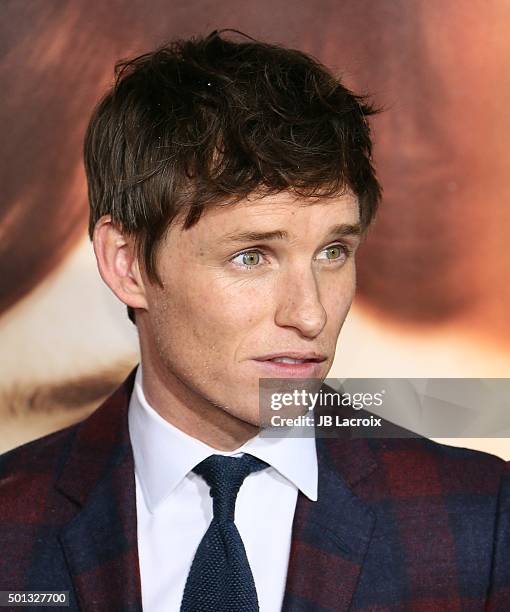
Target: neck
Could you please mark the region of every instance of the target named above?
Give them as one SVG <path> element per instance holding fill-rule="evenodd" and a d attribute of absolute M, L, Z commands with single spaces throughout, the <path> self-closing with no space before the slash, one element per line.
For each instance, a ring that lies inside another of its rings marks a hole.
<path fill-rule="evenodd" d="M 157 367 L 144 357 L 143 362 L 143 389 L 145 397 L 151 406 L 165 420 L 185 433 L 218 450 L 225 451 L 231 451 L 240 447 L 248 440 L 256 435 L 261 430 L 257 426 L 242 420 L 230 414 L 223 408 L 213 403 L 205 397 L 185 384 L 163 366 Z"/>

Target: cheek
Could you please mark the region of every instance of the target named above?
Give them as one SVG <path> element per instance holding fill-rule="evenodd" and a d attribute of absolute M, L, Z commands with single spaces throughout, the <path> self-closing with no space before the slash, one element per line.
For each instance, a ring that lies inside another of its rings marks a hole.
<path fill-rule="evenodd" d="M 160 329 L 164 326 L 168 342 L 186 343 L 190 346 L 200 344 L 203 351 L 214 352 L 225 351 L 229 345 L 234 351 L 236 342 L 241 340 L 264 316 L 268 308 L 268 298 L 267 291 L 261 291 L 260 287 L 250 286 L 246 284 L 227 282 L 221 278 L 208 278 L 201 283 L 196 277 L 194 283 L 174 282 L 174 291 L 165 289 L 158 294 L 154 301 L 154 309 L 158 314 L 156 324 Z M 171 287 L 170 283 L 165 283 L 165 287 Z"/>
<path fill-rule="evenodd" d="M 344 320 L 350 308 L 355 294 L 356 284 L 355 269 L 353 265 L 343 271 L 344 273 L 341 279 L 335 279 L 335 281 L 327 284 L 323 289 L 323 305 L 326 311 L 328 317 L 328 321 L 336 325 L 341 324 Z"/>
<path fill-rule="evenodd" d="M 215 291 L 211 291 L 205 307 L 200 299 L 193 299 L 191 303 L 190 315 L 194 321 L 202 321 L 204 327 L 203 332 L 207 335 L 219 336 L 219 342 L 232 345 L 239 341 L 264 318 L 267 308 L 267 295 L 265 300 L 263 295 L 256 289 L 252 287 L 242 287 L 230 284 L 229 286 L 218 286 Z"/>

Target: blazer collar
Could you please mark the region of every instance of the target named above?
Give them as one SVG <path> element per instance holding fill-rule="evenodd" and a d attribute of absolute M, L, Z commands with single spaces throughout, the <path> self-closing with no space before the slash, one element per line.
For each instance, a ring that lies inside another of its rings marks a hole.
<path fill-rule="evenodd" d="M 60 539 L 81 607 L 99 612 L 121 609 L 127 612 L 142 611 L 141 588 L 137 541 L 137 521 L 133 455 L 128 428 L 128 408 L 135 377 L 135 369 L 122 385 L 87 419 L 76 428 L 65 463 L 56 484 L 57 489 L 80 508 L 76 516 L 61 532 Z M 353 493 L 352 489 L 376 469 L 377 463 L 367 441 L 362 439 L 331 439 L 317 438 L 318 478 L 318 501 L 312 501 L 299 491 L 294 519 L 289 564 L 282 612 L 325 610 L 339 612 L 349 609 L 375 522 L 374 512 Z"/>
<path fill-rule="evenodd" d="M 137 543 L 137 521 L 133 455 L 129 438 L 127 417 L 129 400 L 134 380 L 134 370 L 121 387 L 87 419 L 77 427 L 70 448 L 67 460 L 56 483 L 57 489 L 81 509 L 60 534 L 60 539 L 79 603 L 81 609 L 96 612 L 109 612 L 114 609 L 126 612 L 141 612 L 142 608 L 140 576 Z"/>
<path fill-rule="evenodd" d="M 354 494 L 352 488 L 370 475 L 378 467 L 367 441 L 362 439 L 331 439 L 317 438 L 319 473 L 318 502 L 312 502 L 302 495 L 298 495 L 293 527 L 288 571 L 282 612 L 327 610 L 331 612 L 348 611 L 357 585 L 368 546 L 375 526 L 375 515 L 371 508 Z"/>

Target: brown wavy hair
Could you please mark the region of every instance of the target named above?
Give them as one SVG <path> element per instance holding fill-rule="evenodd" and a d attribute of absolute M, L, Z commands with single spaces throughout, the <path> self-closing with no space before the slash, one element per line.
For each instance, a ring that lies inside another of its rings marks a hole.
<path fill-rule="evenodd" d="M 116 64 L 116 83 L 94 110 L 85 138 L 84 153 L 90 202 L 89 235 L 101 216 L 110 214 L 114 223 L 133 238 L 149 279 L 160 284 L 155 263 L 157 245 L 174 219 L 179 215 L 185 229 L 195 224 L 206 207 L 233 204 L 254 193 L 265 195 L 287 190 L 304 197 L 332 197 L 351 190 L 359 200 L 361 224 L 366 229 L 375 213 L 382 193 L 372 163 L 372 146 L 367 118 L 378 111 L 362 96 L 353 94 L 318 61 L 303 52 L 257 41 L 246 36 L 241 42 L 224 37 L 226 29 L 206 37 L 174 41 L 154 51 Z M 128 307 L 129 318 L 134 322 L 134 312 Z"/>

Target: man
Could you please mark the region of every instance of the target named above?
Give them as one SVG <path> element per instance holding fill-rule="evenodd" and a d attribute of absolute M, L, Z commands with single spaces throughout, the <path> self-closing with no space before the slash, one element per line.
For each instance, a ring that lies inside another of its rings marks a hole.
<path fill-rule="evenodd" d="M 377 208 L 381 193 L 371 162 L 371 143 L 367 119 L 374 111 L 313 60 L 300 52 L 252 41 L 234 42 L 217 31 L 204 39 L 181 41 L 119 65 L 115 86 L 96 109 L 86 136 L 85 155 L 91 209 L 90 229 L 101 277 L 127 308 L 140 337 L 141 364 L 111 398 L 84 422 L 6 453 L 0 465 L 0 590 L 69 591 L 71 610 L 261 611 L 420 610 L 503 609 L 510 590 L 508 543 L 509 482 L 504 462 L 490 455 L 441 446 L 424 439 L 263 437 L 260 426 L 259 378 L 325 378 L 333 360 L 337 339 L 355 292 L 355 251 Z"/>

